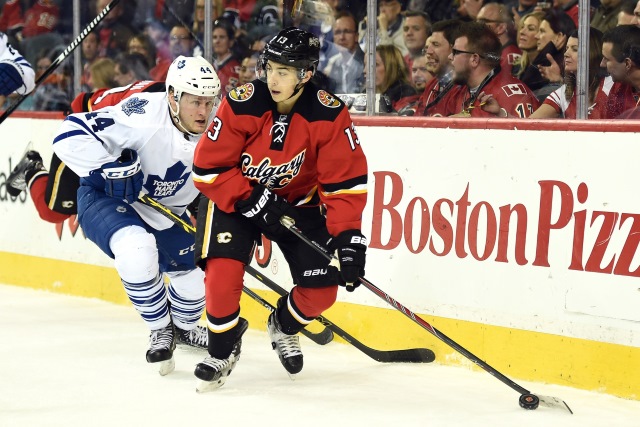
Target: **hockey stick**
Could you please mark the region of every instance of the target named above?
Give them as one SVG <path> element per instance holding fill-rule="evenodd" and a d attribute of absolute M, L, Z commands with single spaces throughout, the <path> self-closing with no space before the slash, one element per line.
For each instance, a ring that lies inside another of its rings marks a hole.
<path fill-rule="evenodd" d="M 394 350 L 377 350 L 367 346 L 323 316 L 320 316 L 315 319 L 324 325 L 347 342 L 355 347 L 376 361 L 386 363 L 428 363 L 435 361 L 435 355 L 433 351 L 425 348 L 421 348 Z M 264 276 L 257 270 L 250 266 L 246 266 L 245 270 L 252 276 L 277 293 L 282 296 L 288 292 L 276 283 Z"/>
<path fill-rule="evenodd" d="M 58 68 L 58 67 L 69 55 L 104 18 L 119 2 L 121 0 L 112 0 L 80 33 L 51 64 L 39 78 L 35 82 L 34 90 L 27 94 L 20 95 L 20 96 L 0 117 L 0 125 L 4 122 L 30 94 L 34 93 L 36 88 L 52 73 Z"/>
<path fill-rule="evenodd" d="M 181 226 L 188 233 L 193 235 L 196 231 L 196 228 L 184 221 L 165 206 L 160 203 L 146 194 L 142 193 L 139 196 L 138 200 L 144 204 L 152 208 L 175 223 Z M 333 340 L 333 334 L 329 328 L 325 328 L 320 333 L 314 333 L 305 329 L 301 331 L 303 334 L 316 343 L 320 345 L 325 345 Z M 273 306 L 265 300 L 245 286 L 243 286 L 243 291 L 246 293 L 259 303 L 271 311 L 276 310 Z M 248 273 L 253 275 L 251 272 Z"/>
<path fill-rule="evenodd" d="M 530 391 L 519 385 L 507 377 L 441 332 L 369 281 L 363 277 L 358 278 L 364 286 L 380 298 L 399 311 L 414 322 L 457 351 L 481 368 L 520 394 L 519 402 L 520 406 L 526 409 L 536 409 L 540 403 L 548 407 L 566 410 L 573 414 L 573 412 L 565 402 L 557 397 L 532 394 Z M 338 268 L 340 263 L 337 258 L 328 252 L 328 250 L 316 242 L 311 240 L 305 236 L 303 232 L 295 226 L 294 222 L 291 218 L 284 216 L 279 220 L 282 224 L 304 242 L 326 258 L 333 265 Z"/>

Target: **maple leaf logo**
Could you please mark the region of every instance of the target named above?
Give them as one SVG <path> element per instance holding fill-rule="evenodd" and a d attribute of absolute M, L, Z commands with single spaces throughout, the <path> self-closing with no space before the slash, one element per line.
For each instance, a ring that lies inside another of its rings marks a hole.
<path fill-rule="evenodd" d="M 122 106 L 123 111 L 128 117 L 132 114 L 145 114 L 144 106 L 150 101 L 142 99 L 137 97 L 133 97 L 128 99 Z"/>
<path fill-rule="evenodd" d="M 190 171 L 186 171 L 187 167 L 181 162 L 174 163 L 174 165 L 167 169 L 164 177 L 152 174 L 148 175 L 144 187 L 148 192 L 151 197 L 158 199 L 169 197 L 173 195 L 183 187 L 190 178 Z"/>

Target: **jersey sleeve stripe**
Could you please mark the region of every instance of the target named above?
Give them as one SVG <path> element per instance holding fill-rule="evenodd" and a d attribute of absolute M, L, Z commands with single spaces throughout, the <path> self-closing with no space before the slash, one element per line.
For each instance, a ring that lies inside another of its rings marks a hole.
<path fill-rule="evenodd" d="M 214 182 L 220 174 L 213 174 L 201 175 L 197 174 L 194 170 L 192 173 L 192 177 L 195 182 L 200 182 L 210 184 Z"/>
<path fill-rule="evenodd" d="M 336 196 L 334 195 L 355 194 L 363 194 L 367 193 L 367 190 L 366 185 L 360 185 L 362 186 L 357 186 L 350 189 L 345 189 L 332 192 L 322 192 L 323 196 L 327 197 Z"/>
<path fill-rule="evenodd" d="M 213 183 L 218 176 L 223 173 L 233 168 L 230 167 L 206 168 L 200 168 L 194 165 L 192 173 L 193 180 L 197 182 L 209 183 Z"/>
<path fill-rule="evenodd" d="M 104 145 L 104 141 L 97 136 L 88 126 L 85 122 L 71 115 L 65 119 L 75 123 L 83 128 L 87 131 L 87 133 L 91 135 L 102 144 Z"/>
<path fill-rule="evenodd" d="M 357 177 L 353 178 L 337 183 L 323 184 L 322 187 L 323 191 L 321 192 L 325 195 L 331 195 L 335 193 L 343 192 L 346 190 L 356 190 L 356 192 L 366 192 L 367 179 L 367 175 L 362 175 Z"/>
<path fill-rule="evenodd" d="M 87 135 L 87 133 L 83 131 L 78 129 L 79 130 L 68 131 L 70 132 L 65 132 L 60 134 L 53 140 L 53 144 L 60 141 L 65 139 L 68 138 L 81 135 Z"/>

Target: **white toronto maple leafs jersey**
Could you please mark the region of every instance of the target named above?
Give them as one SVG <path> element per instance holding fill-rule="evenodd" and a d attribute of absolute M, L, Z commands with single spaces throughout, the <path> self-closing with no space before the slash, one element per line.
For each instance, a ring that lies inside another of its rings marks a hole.
<path fill-rule="evenodd" d="M 200 136 L 187 136 L 175 127 L 171 119 L 166 94 L 162 93 L 140 93 L 124 100 L 118 104 L 88 113 L 71 114 L 64 121 L 53 143 L 53 149 L 63 162 L 82 178 L 98 172 L 105 178 L 101 171 L 103 164 L 116 160 L 124 149 L 129 148 L 138 152 L 144 177 L 143 191 L 169 208 L 176 214 L 182 214 L 188 205 L 198 194 L 191 177 L 194 149 Z M 139 202 L 135 202 L 133 206 L 145 222 L 154 228 L 160 230 L 170 228 L 173 223 L 151 208 Z"/>

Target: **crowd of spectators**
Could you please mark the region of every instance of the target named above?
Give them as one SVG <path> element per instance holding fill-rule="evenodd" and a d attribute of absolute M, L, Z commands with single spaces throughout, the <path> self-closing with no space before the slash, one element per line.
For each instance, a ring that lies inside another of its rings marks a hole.
<path fill-rule="evenodd" d="M 377 27 L 375 53 L 375 89 L 378 95 L 376 109 L 378 113 L 421 116 L 576 118 L 576 71 L 578 67 L 578 0 L 570 0 L 402 0 L 377 0 Z M 202 55 L 204 51 L 205 2 L 211 2 L 213 63 L 222 83 L 222 95 L 256 77 L 255 68 L 262 46 L 283 26 L 282 0 L 122 0 L 82 42 L 82 91 L 129 84 L 137 80 L 164 80 L 171 61 L 179 55 Z M 636 73 L 640 62 L 640 3 L 636 0 L 591 0 L 588 86 L 589 118 L 635 117 L 640 87 Z M 321 54 L 315 81 L 326 89 L 346 99 L 365 92 L 367 73 L 367 2 L 351 0 L 303 0 L 292 24 L 317 34 L 321 41 Z M 73 38 L 73 0 L 0 0 L 0 28 L 41 75 Z M 71 61 L 66 61 L 39 86 L 23 108 L 47 110 L 65 110 L 73 96 Z M 81 0 L 81 26 L 88 22 L 109 4 L 110 0 Z"/>

